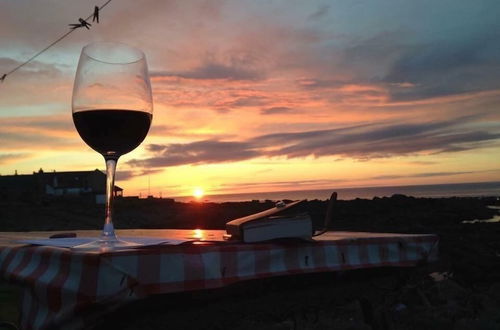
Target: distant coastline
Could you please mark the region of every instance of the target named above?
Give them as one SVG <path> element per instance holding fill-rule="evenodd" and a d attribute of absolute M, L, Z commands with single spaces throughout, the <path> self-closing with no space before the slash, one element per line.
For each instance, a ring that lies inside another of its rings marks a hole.
<path fill-rule="evenodd" d="M 264 192 L 229 194 L 207 195 L 201 201 L 210 202 L 236 202 L 256 200 L 278 200 L 287 199 L 292 200 L 305 199 L 312 200 L 316 199 L 320 200 L 324 200 L 328 199 L 332 191 L 337 191 L 339 200 L 352 200 L 357 198 L 370 199 L 377 197 L 389 197 L 395 194 L 401 194 L 416 197 L 471 197 L 494 196 L 500 196 L 500 181 L 493 182 L 482 182 L 462 183 L 423 185 L 389 186 L 323 189 L 313 190 L 304 190 Z M 173 197 L 176 201 L 183 202 L 187 202 L 197 200 L 192 196 L 180 196 Z"/>

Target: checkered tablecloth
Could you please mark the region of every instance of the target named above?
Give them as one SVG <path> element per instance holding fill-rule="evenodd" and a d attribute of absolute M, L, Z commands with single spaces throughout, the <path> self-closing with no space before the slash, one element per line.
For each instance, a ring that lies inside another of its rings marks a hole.
<path fill-rule="evenodd" d="M 198 244 L 192 243 L 98 254 L 77 252 L 61 248 L 34 246 L 0 246 L 0 276 L 22 287 L 21 325 L 23 329 L 40 329 L 51 328 L 80 329 L 92 324 L 99 315 L 129 301 L 155 294 L 221 287 L 239 281 L 282 275 L 316 272 L 326 272 L 362 268 L 388 266 L 412 266 L 421 261 L 433 261 L 437 259 L 438 236 L 432 235 L 416 235 L 340 232 L 324 234 L 314 242 L 282 242 L 246 244 L 241 243 L 213 242 Z"/>

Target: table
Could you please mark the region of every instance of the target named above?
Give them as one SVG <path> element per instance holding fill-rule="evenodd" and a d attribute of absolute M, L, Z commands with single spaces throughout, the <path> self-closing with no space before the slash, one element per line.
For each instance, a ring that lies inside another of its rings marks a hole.
<path fill-rule="evenodd" d="M 69 249 L 41 246 L 16 245 L 15 240 L 47 237 L 58 232 L 48 232 L 0 233 L 0 277 L 20 286 L 23 290 L 20 309 L 21 319 L 20 325 L 24 329 L 39 329 L 52 328 L 79 329 L 90 326 L 102 315 L 126 303 L 149 295 L 221 287 L 240 281 L 275 276 L 316 272 L 326 272 L 373 267 L 394 266 L 400 267 L 413 266 L 420 262 L 437 260 L 438 237 L 432 234 L 424 235 L 356 232 L 328 232 L 310 241 L 289 240 L 255 243 L 228 242 L 223 240 L 224 230 L 118 230 L 118 236 L 131 236 L 163 237 L 173 239 L 191 239 L 192 241 L 179 245 L 167 245 L 102 253 L 74 251 Z M 78 237 L 97 237 L 100 231 L 78 231 Z"/>

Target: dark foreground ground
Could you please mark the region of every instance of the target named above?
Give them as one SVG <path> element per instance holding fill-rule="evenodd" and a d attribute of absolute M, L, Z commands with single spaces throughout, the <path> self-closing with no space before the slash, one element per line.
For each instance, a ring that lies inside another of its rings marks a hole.
<path fill-rule="evenodd" d="M 500 223 L 486 223 L 464 224 L 463 220 L 488 219 L 498 215 L 498 211 L 487 206 L 499 205 L 497 198 L 446 198 L 436 199 L 416 198 L 397 195 L 390 198 L 377 198 L 369 200 L 337 201 L 330 230 L 343 230 L 438 234 L 440 238 L 440 262 L 407 269 L 377 269 L 283 277 L 240 283 L 223 289 L 153 297 L 122 308 L 103 320 L 97 328 L 149 329 L 388 329 L 500 329 Z M 220 203 L 177 203 L 166 200 L 124 200 L 117 200 L 115 224 L 119 228 L 197 228 L 222 229 L 228 220 L 260 211 L 273 206 L 273 202 Z M 43 203 L 15 202 L 0 204 L 0 231 L 98 229 L 101 225 L 102 207 L 79 200 L 54 200 Z M 311 215 L 317 228 L 321 229 L 326 208 L 326 201 L 307 201 L 302 208 Z M 0 319 L 12 317 L 12 303 L 15 299 L 13 292 L 0 287 Z"/>

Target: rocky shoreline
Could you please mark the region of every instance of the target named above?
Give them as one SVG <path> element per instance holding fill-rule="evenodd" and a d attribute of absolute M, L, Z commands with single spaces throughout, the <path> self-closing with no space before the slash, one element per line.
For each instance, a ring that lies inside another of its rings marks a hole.
<path fill-rule="evenodd" d="M 184 329 L 336 329 L 369 330 L 454 329 L 458 330 L 475 329 L 493 330 L 500 328 L 500 223 L 463 223 L 468 220 L 493 218 L 499 210 L 487 207 L 498 203 L 497 198 L 449 198 L 437 199 L 415 198 L 399 195 L 388 198 L 377 198 L 369 200 L 338 201 L 330 230 L 348 230 L 413 233 L 434 233 L 440 236 L 440 258 L 438 262 L 413 268 L 390 268 L 284 277 L 241 283 L 221 290 L 188 293 L 164 297 L 155 297 L 122 309 L 111 318 L 127 330 L 144 326 L 152 329 L 159 329 L 168 325 L 173 328 Z M 326 203 L 321 201 L 308 201 L 304 209 L 311 214 L 318 229 L 322 224 Z M 128 310 L 142 316 L 123 319 Z M 106 322 L 99 328 L 104 330 L 110 323 Z M 214 213 L 219 207 L 212 205 Z"/>
<path fill-rule="evenodd" d="M 436 228 L 459 225 L 464 221 L 479 219 L 489 219 L 498 214 L 498 210 L 488 207 L 500 204 L 497 197 L 414 198 L 402 195 L 394 195 L 390 197 L 368 199 L 338 200 L 334 208 L 334 218 L 331 224 L 332 230 L 343 230 L 405 232 L 419 233 L 432 231 Z M 274 207 L 275 201 L 260 201 L 213 203 L 201 203 L 197 202 L 183 203 L 168 199 L 156 199 L 118 198 L 115 202 L 115 226 L 119 229 L 141 228 L 145 229 L 162 228 L 179 228 L 224 229 L 227 221 Z M 0 231 L 29 231 L 101 229 L 104 214 L 104 205 L 98 205 L 87 199 L 73 198 L 60 198 L 36 202 L 28 201 L 0 201 Z M 322 228 L 328 202 L 319 200 L 309 200 L 302 204 L 300 211 L 309 213 L 317 229 Z"/>
<path fill-rule="evenodd" d="M 463 223 L 475 219 L 489 219 L 499 215 L 499 210 L 489 207 L 500 203 L 496 197 L 482 198 L 416 198 L 398 195 L 388 198 L 360 199 L 336 202 L 330 230 L 344 230 L 413 233 L 434 233 L 440 236 L 439 262 L 414 268 L 365 270 L 284 277 L 241 283 L 223 289 L 155 297 L 121 308 L 97 328 L 103 329 L 112 324 L 124 329 L 150 328 L 201 329 L 402 329 L 500 329 L 500 223 Z M 179 203 L 169 200 L 131 200 L 123 199 L 116 202 L 116 223 L 118 228 L 195 228 L 222 229 L 227 221 L 272 207 L 275 202 L 209 203 Z M 0 205 L 0 231 L 99 229 L 102 207 L 76 200 L 62 201 L 55 200 L 44 203 L 19 205 Z M 327 205 L 325 201 L 312 200 L 304 203 L 302 210 L 310 214 L 317 229 L 322 228 Z"/>

